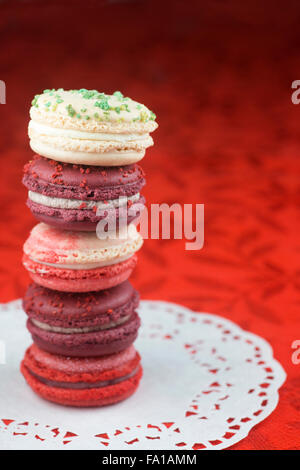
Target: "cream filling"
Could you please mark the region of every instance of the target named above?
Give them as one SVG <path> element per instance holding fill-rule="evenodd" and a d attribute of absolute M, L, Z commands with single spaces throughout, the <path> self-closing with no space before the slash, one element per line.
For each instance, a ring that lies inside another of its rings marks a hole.
<path fill-rule="evenodd" d="M 44 135 L 56 137 L 56 136 L 63 137 L 67 137 L 73 139 L 88 140 L 105 141 L 125 143 L 132 142 L 141 141 L 148 137 L 150 133 L 106 133 L 88 132 L 76 130 L 56 128 L 39 123 L 31 120 L 29 123 L 29 129 L 31 129 L 39 134 Z"/>
<path fill-rule="evenodd" d="M 94 206 L 101 210 L 123 207 L 126 206 L 128 201 L 136 202 L 139 199 L 140 195 L 139 193 L 129 197 L 120 197 L 117 199 L 109 200 L 105 203 L 102 201 L 86 201 L 80 200 L 51 197 L 34 192 L 30 191 L 29 190 L 28 195 L 29 199 L 34 202 L 45 206 L 53 208 L 66 209 L 79 209 L 82 204 L 86 206 L 80 209 L 87 210 L 91 210 Z"/>
<path fill-rule="evenodd" d="M 114 322 L 110 322 L 104 325 L 100 326 L 89 327 L 75 328 L 67 328 L 52 326 L 34 319 L 30 319 L 32 323 L 41 329 L 52 332 L 68 334 L 75 334 L 86 333 L 105 330 L 111 328 L 113 328 L 126 322 L 130 317 L 130 315 L 126 315 L 128 316 L 123 317 L 118 321 Z"/>
<path fill-rule="evenodd" d="M 30 258 L 32 261 L 43 265 L 51 267 L 64 269 L 81 270 L 85 270 L 94 269 L 107 266 L 113 265 L 119 263 L 128 259 L 132 256 L 133 252 L 128 255 L 122 256 L 123 257 L 118 257 L 117 259 L 101 261 L 94 263 L 85 263 L 79 264 L 81 263 L 73 264 L 59 264 L 49 263 L 37 260 L 31 257 Z M 39 273 L 42 273 L 42 270 L 39 270 Z M 47 273 L 46 269 L 44 273 Z"/>

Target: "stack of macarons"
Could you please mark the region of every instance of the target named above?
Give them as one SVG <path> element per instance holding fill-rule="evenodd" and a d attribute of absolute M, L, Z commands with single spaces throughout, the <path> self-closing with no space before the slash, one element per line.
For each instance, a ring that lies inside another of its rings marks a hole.
<path fill-rule="evenodd" d="M 34 343 L 29 347 L 21 364 L 21 370 L 30 387 L 43 398 L 60 404 L 74 406 L 99 406 L 118 402 L 128 397 L 136 390 L 142 375 L 140 357 L 133 345 L 138 333 L 140 321 L 137 311 L 140 296 L 128 280 L 137 262 L 137 252 L 144 242 L 136 229 L 135 221 L 144 207 L 145 200 L 140 191 L 145 184 L 144 172 L 137 162 L 143 158 L 147 147 L 153 144 L 150 133 L 156 129 L 155 115 L 143 105 L 123 96 L 120 91 L 111 95 L 88 89 L 72 90 L 46 90 L 34 98 L 30 112 L 29 134 L 31 147 L 35 153 L 32 160 L 25 165 L 23 181 L 28 190 L 27 205 L 39 223 L 34 227 L 24 245 L 23 263 L 33 282 L 29 287 L 23 300 L 23 307 L 28 317 L 27 326 Z"/>

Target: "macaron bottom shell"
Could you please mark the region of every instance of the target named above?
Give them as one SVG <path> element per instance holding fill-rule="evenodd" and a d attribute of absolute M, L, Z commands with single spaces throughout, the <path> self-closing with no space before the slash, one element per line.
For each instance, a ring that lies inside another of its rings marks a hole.
<path fill-rule="evenodd" d="M 124 144 L 124 150 L 119 150 L 117 149 L 100 153 L 79 151 L 70 151 L 58 148 L 51 145 L 39 142 L 35 139 L 30 139 L 30 148 L 37 154 L 56 161 L 65 163 L 85 165 L 104 166 L 110 167 L 113 166 L 123 166 L 136 163 L 143 159 L 145 155 L 145 150 L 136 151 L 134 150 L 127 150 Z"/>
<path fill-rule="evenodd" d="M 129 278 L 137 263 L 137 256 L 133 255 L 128 259 L 122 262 L 103 267 L 85 270 L 77 270 L 57 268 L 53 266 L 49 266 L 33 261 L 25 254 L 23 258 L 23 263 L 33 281 L 42 286 L 50 289 L 65 292 L 85 292 L 102 290 L 110 288 L 122 283 Z"/>
<path fill-rule="evenodd" d="M 27 327 L 32 336 L 34 343 L 43 350 L 53 354 L 74 357 L 90 357 L 114 354 L 124 350 L 130 346 L 135 341 L 140 325 L 140 319 L 137 313 L 134 313 L 127 322 L 113 328 L 105 330 L 94 331 L 87 333 L 70 333 L 72 334 L 61 333 L 45 330 L 37 326 L 29 319 L 27 322 Z"/>
<path fill-rule="evenodd" d="M 101 220 L 106 219 L 107 223 L 103 230 L 107 231 L 110 226 L 118 228 L 129 224 L 139 217 L 141 212 L 145 206 L 145 199 L 141 196 L 138 201 L 134 204 L 130 214 L 127 209 L 127 215 L 122 224 L 121 222 L 119 209 L 108 209 L 105 216 L 97 216 L 93 210 L 79 209 L 63 209 L 53 208 L 32 202 L 28 198 L 27 204 L 35 218 L 39 221 L 63 230 L 76 231 L 96 231 L 97 225 Z"/>

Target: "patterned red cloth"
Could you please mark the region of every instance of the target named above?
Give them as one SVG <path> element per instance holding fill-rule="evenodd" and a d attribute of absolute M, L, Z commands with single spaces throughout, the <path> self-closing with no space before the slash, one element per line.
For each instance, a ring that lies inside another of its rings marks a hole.
<path fill-rule="evenodd" d="M 273 345 L 275 355 L 287 372 L 288 378 L 280 393 L 280 402 L 274 413 L 251 432 L 235 449 L 300 449 L 300 375 L 300 366 L 292 364 L 292 342 L 300 337 L 300 180 L 299 135 L 300 107 L 291 104 L 291 82 L 298 78 L 297 2 L 266 2 L 260 7 L 250 2 L 211 2 L 205 7 L 198 2 L 156 1 L 148 2 L 87 2 L 83 9 L 82 2 L 72 2 L 72 8 L 57 2 L 2 2 L 0 8 L 0 28 L 2 32 L 1 77 L 7 84 L 7 105 L 0 105 L 1 133 L 1 155 L 0 300 L 7 301 L 22 296 L 28 282 L 28 276 L 21 265 L 22 244 L 35 221 L 25 206 L 26 192 L 20 183 L 23 165 L 31 156 L 26 131 L 30 101 L 34 94 L 45 88 L 95 88 L 109 92 L 118 89 L 144 103 L 157 113 L 160 127 L 154 134 L 156 145 L 142 162 L 148 178 L 144 193 L 148 202 L 205 203 L 205 245 L 201 251 L 185 251 L 183 240 L 147 240 L 142 250 L 133 279 L 143 298 L 174 301 L 199 311 L 212 312 L 229 318 L 244 328 L 262 336 Z"/>

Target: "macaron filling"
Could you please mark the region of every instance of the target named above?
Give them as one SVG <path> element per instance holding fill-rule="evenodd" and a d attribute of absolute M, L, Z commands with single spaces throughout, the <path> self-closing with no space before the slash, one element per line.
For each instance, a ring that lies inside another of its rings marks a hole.
<path fill-rule="evenodd" d="M 42 261 L 39 261 L 29 256 L 29 259 L 34 263 L 56 268 L 60 269 L 81 270 L 90 270 L 113 265 L 127 260 L 132 256 L 131 254 L 126 256 L 122 256 L 118 258 L 113 260 L 93 263 L 77 264 L 70 264 L 50 263 Z M 44 273 L 42 269 L 33 270 L 29 268 L 28 271 L 34 272 L 38 272 L 40 274 Z M 48 271 L 44 271 L 45 274 Z"/>
<path fill-rule="evenodd" d="M 101 325 L 87 327 L 75 328 L 67 328 L 55 326 L 45 323 L 39 321 L 31 317 L 31 322 L 36 326 L 46 331 L 67 334 L 76 334 L 93 332 L 100 331 L 116 327 L 128 321 L 131 315 L 127 315 L 122 317 L 118 320 L 113 322 L 109 322 L 105 324 Z"/>
<path fill-rule="evenodd" d="M 141 366 L 138 366 L 130 373 L 122 377 L 118 377 L 111 380 L 107 380 L 94 382 L 60 382 L 47 379 L 36 374 L 27 368 L 28 371 L 31 375 L 44 384 L 51 387 L 71 389 L 86 389 L 101 388 L 118 384 L 135 376 L 139 370 Z"/>
<path fill-rule="evenodd" d="M 27 322 L 27 328 L 31 334 L 33 340 L 40 348 L 53 354 L 57 354 L 65 356 L 80 357 L 87 357 L 100 356 L 117 353 L 129 347 L 135 341 L 140 325 L 140 319 L 137 312 L 133 312 L 125 323 L 110 329 L 99 330 L 86 333 L 67 334 L 44 330 L 35 325 L 30 318 Z M 89 326 L 89 321 L 86 325 Z"/>
<path fill-rule="evenodd" d="M 80 130 L 66 129 L 59 128 L 50 126 L 36 122 L 31 120 L 29 124 L 29 131 L 35 133 L 43 135 L 53 136 L 68 137 L 72 139 L 89 140 L 94 140 L 126 143 L 127 142 L 137 141 L 141 141 L 149 138 L 149 133 L 122 133 L 88 132 Z"/>
<path fill-rule="evenodd" d="M 47 158 L 62 162 L 80 164 L 86 164 L 98 166 L 112 166 L 127 165 L 138 162 L 145 156 L 145 150 L 138 151 L 123 149 L 117 149 L 111 150 L 107 149 L 101 153 L 96 151 L 92 152 L 84 151 L 66 150 L 39 142 L 32 139 L 30 145 L 33 151 L 46 157 Z M 101 154 L 101 160 L 99 157 Z"/>
<path fill-rule="evenodd" d="M 104 201 L 90 201 L 74 199 L 68 199 L 55 197 L 51 197 L 37 192 L 29 191 L 28 193 L 28 197 L 31 201 L 41 205 L 53 208 L 66 209 L 98 210 L 104 210 L 122 207 L 126 207 L 129 203 L 129 205 L 138 201 L 141 195 L 138 193 L 132 196 L 122 196 L 117 199 L 115 199 Z"/>

